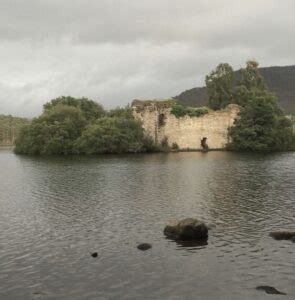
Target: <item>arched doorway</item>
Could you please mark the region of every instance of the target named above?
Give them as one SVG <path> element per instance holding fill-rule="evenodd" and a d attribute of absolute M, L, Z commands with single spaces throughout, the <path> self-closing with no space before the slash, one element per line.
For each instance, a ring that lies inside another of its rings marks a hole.
<path fill-rule="evenodd" d="M 203 137 L 201 140 L 201 146 L 204 151 L 208 151 L 209 147 L 207 141 L 207 137 Z"/>

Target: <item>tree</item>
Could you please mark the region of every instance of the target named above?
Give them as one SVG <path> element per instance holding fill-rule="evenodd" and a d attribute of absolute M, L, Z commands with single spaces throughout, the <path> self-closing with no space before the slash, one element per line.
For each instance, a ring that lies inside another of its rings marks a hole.
<path fill-rule="evenodd" d="M 108 113 L 108 116 L 111 117 L 115 117 L 129 119 L 133 119 L 132 108 L 130 106 L 126 106 L 125 108 L 118 107 L 110 110 Z"/>
<path fill-rule="evenodd" d="M 138 121 L 130 119 L 104 117 L 98 120 L 93 124 L 89 124 L 76 143 L 76 148 L 78 153 L 89 154 L 114 153 L 132 153 L 150 151 L 152 150 L 152 144 L 149 138 L 145 137 L 142 126 Z"/>
<path fill-rule="evenodd" d="M 61 97 L 51 101 L 44 105 L 43 113 L 37 118 L 33 119 L 31 123 L 27 126 L 22 127 L 16 141 L 15 152 L 21 154 L 89 154 L 112 153 L 137 152 L 143 152 L 159 150 L 150 138 L 145 135 L 141 123 L 133 119 L 130 108 L 112 110 L 107 118 L 105 112 L 101 105 L 85 98 L 80 99 L 76 99 L 72 97 Z"/>
<path fill-rule="evenodd" d="M 295 136 L 294 129 L 292 121 L 288 118 L 284 116 L 278 118 L 277 123 L 276 130 L 275 135 L 276 133 L 276 140 L 275 149 L 280 150 L 290 150 L 294 151 L 295 149 Z"/>
<path fill-rule="evenodd" d="M 69 96 L 62 96 L 52 100 L 44 105 L 44 111 L 49 110 L 50 110 L 54 107 L 61 104 L 64 105 L 68 106 L 72 106 L 80 109 L 86 120 L 91 121 L 96 120 L 96 119 L 106 115 L 106 113 L 104 109 L 101 105 L 97 103 L 92 100 L 85 98 L 76 98 Z"/>
<path fill-rule="evenodd" d="M 249 90 L 253 89 L 262 91 L 266 91 L 266 87 L 265 82 L 259 71 L 258 66 L 259 68 L 259 63 L 254 60 L 250 60 L 246 62 L 246 67 L 240 69 L 241 76 L 241 80 L 239 81 L 238 86 L 244 86 Z"/>
<path fill-rule="evenodd" d="M 29 120 L 24 118 L 14 117 L 10 115 L 0 115 L 0 145 L 13 145 L 15 138 L 17 135 L 21 127 L 30 123 L 30 121 Z"/>
<path fill-rule="evenodd" d="M 206 88 L 208 96 L 208 103 L 209 107 L 215 110 L 220 109 L 225 107 L 232 102 L 233 98 L 233 70 L 230 65 L 226 63 L 222 63 L 217 66 L 215 70 L 214 70 L 208 75 L 207 75 L 205 80 L 206 84 Z"/>
<path fill-rule="evenodd" d="M 246 67 L 239 70 L 240 80 L 239 80 L 235 89 L 234 100 L 235 103 L 241 106 L 247 105 L 248 101 L 253 98 L 253 95 L 261 96 L 267 92 L 267 89 L 263 77 L 260 75 L 258 67 L 260 65 L 254 60 L 250 60 L 246 62 Z"/>
<path fill-rule="evenodd" d="M 235 98 L 237 103 L 240 104 L 241 108 L 238 118 L 234 121 L 234 126 L 229 129 L 229 136 L 231 140 L 228 146 L 230 150 L 247 151 L 264 151 L 287 150 L 294 148 L 294 136 L 291 122 L 283 115 L 282 111 L 279 107 L 275 96 L 268 92 L 263 79 L 258 70 L 258 63 L 254 61 L 248 61 L 246 67 L 240 71 L 241 75 L 240 81 L 236 90 Z"/>
<path fill-rule="evenodd" d="M 241 109 L 238 120 L 237 118 L 234 125 L 229 132 L 231 139 L 230 149 L 234 150 L 253 151 L 268 151 L 274 148 L 274 138 L 276 122 L 276 116 L 272 105 L 267 97 L 253 97 L 245 107 Z"/>
<path fill-rule="evenodd" d="M 70 154 L 75 152 L 74 147 L 75 140 L 80 136 L 86 124 L 86 120 L 81 110 L 77 107 L 59 104 L 49 109 L 45 110 L 39 118 L 34 118 L 30 125 L 26 126 L 21 129 L 16 142 L 15 153 L 31 154 Z"/>

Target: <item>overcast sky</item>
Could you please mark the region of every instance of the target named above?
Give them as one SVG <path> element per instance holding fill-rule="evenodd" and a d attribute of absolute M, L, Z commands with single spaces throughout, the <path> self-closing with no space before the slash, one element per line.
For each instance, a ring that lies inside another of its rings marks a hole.
<path fill-rule="evenodd" d="M 45 102 L 60 95 L 85 96 L 101 103 L 107 108 L 126 104 L 135 98 L 144 99 L 174 96 L 187 89 L 204 84 L 204 76 L 208 73 L 220 62 L 228 62 L 235 68 L 241 67 L 247 59 L 256 58 L 262 66 L 295 64 L 295 0 L 289 0 L 116 0 L 0 0 L 0 114 L 9 114 L 32 117 L 40 113 Z"/>

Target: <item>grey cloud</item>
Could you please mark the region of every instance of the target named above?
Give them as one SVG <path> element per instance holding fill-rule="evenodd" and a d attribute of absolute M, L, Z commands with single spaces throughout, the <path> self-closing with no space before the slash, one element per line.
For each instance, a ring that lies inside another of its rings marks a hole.
<path fill-rule="evenodd" d="M 255 32 L 260 32 L 261 39 L 271 33 L 275 27 L 276 32 L 294 28 L 292 15 L 288 18 L 288 12 L 295 8 L 294 2 L 290 0 L 285 0 L 283 4 L 276 0 L 252 0 L 248 1 L 220 0 L 203 1 L 197 0 L 151 0 L 147 1 L 127 0 L 62 0 L 30 0 L 26 1 L 20 0 L 2 0 L 0 14 L 1 25 L 0 38 L 5 39 L 21 39 L 33 41 L 50 40 L 69 40 L 75 43 L 129 43 L 136 40 L 148 40 L 160 43 L 178 41 L 186 41 L 202 43 L 206 44 L 211 41 L 222 41 L 222 37 L 231 42 L 235 43 L 237 37 L 242 37 L 244 41 L 253 37 L 257 43 Z M 229 36 L 235 39 L 225 38 Z"/>
<path fill-rule="evenodd" d="M 52 98 L 62 95 L 84 96 L 93 98 L 108 107 L 125 104 L 135 98 L 151 98 L 173 96 L 184 90 L 204 83 L 204 76 L 220 62 L 228 62 L 238 69 L 248 58 L 256 58 L 264 66 L 294 64 L 295 43 L 292 39 L 295 29 L 293 14 L 295 7 L 295 1 L 259 0 L 238 1 L 230 0 L 105 0 L 0 0 L 0 113 L 7 113 L 30 116 L 38 114 L 41 110 L 44 103 Z"/>

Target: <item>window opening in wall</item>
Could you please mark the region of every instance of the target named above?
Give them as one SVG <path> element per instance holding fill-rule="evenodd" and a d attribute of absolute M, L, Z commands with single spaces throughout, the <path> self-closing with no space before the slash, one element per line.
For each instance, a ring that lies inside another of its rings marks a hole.
<path fill-rule="evenodd" d="M 164 114 L 160 114 L 158 117 L 158 126 L 161 127 L 165 125 L 165 115 Z"/>
<path fill-rule="evenodd" d="M 209 147 L 207 143 L 207 137 L 203 137 L 201 140 L 201 146 L 204 151 L 206 151 L 210 148 Z"/>

